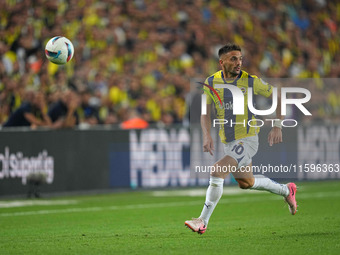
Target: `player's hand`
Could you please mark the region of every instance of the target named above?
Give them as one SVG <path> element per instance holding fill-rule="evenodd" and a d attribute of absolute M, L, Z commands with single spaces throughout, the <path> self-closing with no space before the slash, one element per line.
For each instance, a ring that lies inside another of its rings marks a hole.
<path fill-rule="evenodd" d="M 209 152 L 211 156 L 212 154 L 213 156 L 214 146 L 213 141 L 210 135 L 206 136 L 204 136 L 203 141 L 203 151 L 205 152 Z"/>
<path fill-rule="evenodd" d="M 275 127 L 273 127 L 269 133 L 268 136 L 268 140 L 269 146 L 272 146 L 273 144 L 277 144 L 282 142 L 282 132 L 281 128 Z"/>

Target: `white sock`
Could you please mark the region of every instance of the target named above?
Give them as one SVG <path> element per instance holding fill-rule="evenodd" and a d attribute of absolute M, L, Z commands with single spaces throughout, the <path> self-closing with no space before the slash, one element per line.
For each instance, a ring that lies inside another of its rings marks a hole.
<path fill-rule="evenodd" d="M 208 224 L 209 219 L 211 216 L 214 210 L 222 195 L 223 191 L 223 185 L 224 179 L 216 177 L 211 176 L 210 179 L 209 186 L 206 193 L 206 198 L 205 203 L 203 209 L 199 218 L 203 219 L 205 226 L 209 225 Z"/>
<path fill-rule="evenodd" d="M 281 195 L 285 197 L 289 195 L 289 190 L 286 184 L 280 184 L 262 175 L 254 175 L 254 179 L 255 178 L 254 184 L 251 188 L 251 189 L 260 190 L 265 190 L 275 194 Z"/>

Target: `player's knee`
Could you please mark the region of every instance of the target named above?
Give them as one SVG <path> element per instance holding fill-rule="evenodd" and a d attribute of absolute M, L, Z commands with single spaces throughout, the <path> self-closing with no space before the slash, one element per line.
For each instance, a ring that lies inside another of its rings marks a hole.
<path fill-rule="evenodd" d="M 214 177 L 224 179 L 226 178 L 227 173 L 225 173 L 221 171 L 215 171 L 211 173 L 211 177 Z"/>
<path fill-rule="evenodd" d="M 248 183 L 244 182 L 238 182 L 239 187 L 242 189 L 249 189 L 251 187 Z"/>
<path fill-rule="evenodd" d="M 241 189 L 250 189 L 253 185 L 253 183 L 249 180 L 237 180 L 238 184 Z"/>

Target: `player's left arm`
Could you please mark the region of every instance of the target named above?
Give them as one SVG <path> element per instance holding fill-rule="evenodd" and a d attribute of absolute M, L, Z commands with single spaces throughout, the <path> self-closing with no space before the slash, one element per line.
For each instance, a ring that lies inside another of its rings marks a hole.
<path fill-rule="evenodd" d="M 282 142 L 282 131 L 281 122 L 282 118 L 281 113 L 281 92 L 280 87 L 277 87 L 278 100 L 276 112 L 276 119 L 273 123 L 273 127 L 269 133 L 268 136 L 268 142 L 271 147 L 273 144 L 277 144 Z M 272 94 L 273 90 L 273 86 L 265 82 L 261 79 L 255 76 L 254 83 L 254 94 L 258 94 L 262 95 L 266 97 L 270 97 Z"/>

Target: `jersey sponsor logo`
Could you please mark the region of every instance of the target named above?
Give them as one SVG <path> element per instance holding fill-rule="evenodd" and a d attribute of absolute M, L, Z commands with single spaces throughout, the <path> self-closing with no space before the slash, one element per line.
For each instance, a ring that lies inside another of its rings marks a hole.
<path fill-rule="evenodd" d="M 230 102 L 225 102 L 224 105 L 224 109 L 227 110 L 233 110 L 233 105 L 232 101 L 228 101 Z"/>

